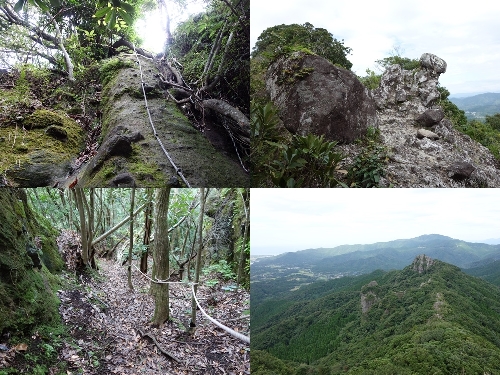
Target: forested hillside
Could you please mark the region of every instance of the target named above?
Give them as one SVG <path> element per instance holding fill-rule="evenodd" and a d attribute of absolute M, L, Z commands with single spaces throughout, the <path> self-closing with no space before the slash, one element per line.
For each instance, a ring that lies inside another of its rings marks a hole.
<path fill-rule="evenodd" d="M 0 96 L 0 185 L 27 187 L 46 186 L 67 187 L 73 184 L 79 187 L 131 187 L 135 186 L 210 187 L 248 186 L 249 118 L 249 1 L 207 1 L 203 12 L 187 18 L 171 31 L 169 11 L 173 6 L 184 8 L 188 5 L 184 1 L 120 0 L 113 1 L 13 0 L 1 2 L 0 11 Z M 136 19 L 149 13 L 160 12 L 167 15 L 165 49 L 158 55 L 140 48 L 141 42 L 135 30 Z"/>
<path fill-rule="evenodd" d="M 138 368 L 142 374 L 187 374 L 249 371 L 249 189 L 240 188 L 212 189 L 41 189 L 5 189 L 0 189 L 0 368 L 0 374 L 112 374 L 137 374 Z"/>
<path fill-rule="evenodd" d="M 401 271 L 377 272 L 353 278 L 344 278 L 309 285 L 274 298 L 270 296 L 255 300 L 252 291 L 252 373 L 259 374 L 443 374 L 492 374 L 500 371 L 500 289 L 492 284 L 465 274 L 458 267 L 421 255 Z"/>
<path fill-rule="evenodd" d="M 500 93 L 486 93 L 463 98 L 450 98 L 450 101 L 454 103 L 459 108 L 464 111 L 469 119 L 473 119 L 484 120 L 487 115 L 491 116 L 500 113 Z"/>

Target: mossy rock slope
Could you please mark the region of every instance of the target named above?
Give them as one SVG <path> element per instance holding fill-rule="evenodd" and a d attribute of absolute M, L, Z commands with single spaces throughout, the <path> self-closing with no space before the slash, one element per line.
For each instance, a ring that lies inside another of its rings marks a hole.
<path fill-rule="evenodd" d="M 102 125 L 102 139 L 98 153 L 80 174 L 79 179 L 82 186 L 115 187 L 120 186 L 159 186 L 183 184 L 156 139 L 148 117 L 142 91 L 139 67 L 134 56 L 123 55 L 106 61 L 101 67 L 101 80 L 103 84 L 102 103 L 103 120 Z M 211 186 L 216 187 L 249 186 L 249 177 L 238 164 L 213 147 L 203 134 L 196 130 L 175 103 L 164 98 L 162 92 L 159 88 L 157 71 L 152 60 L 140 57 L 148 99 L 148 106 L 156 132 L 174 162 L 183 174 L 191 186 Z"/>

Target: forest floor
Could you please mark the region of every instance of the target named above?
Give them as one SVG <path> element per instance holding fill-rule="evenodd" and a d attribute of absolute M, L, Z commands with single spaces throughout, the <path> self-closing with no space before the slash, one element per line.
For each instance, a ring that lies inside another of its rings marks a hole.
<path fill-rule="evenodd" d="M 171 320 L 156 329 L 150 323 L 154 310 L 154 298 L 148 293 L 150 282 L 142 276 L 136 268 L 132 267 L 132 281 L 135 291 L 130 291 L 127 284 L 127 268 L 115 262 L 101 259 L 98 264 L 100 277 L 94 278 L 78 276 L 84 288 L 61 290 L 57 292 L 61 300 L 60 313 L 73 339 L 71 343 L 65 343 L 59 353 L 59 358 L 68 363 L 68 374 L 250 374 L 250 346 L 231 336 L 206 319 L 198 309 L 195 333 L 188 333 L 184 325 L 189 325 L 191 305 L 191 288 L 185 284 L 170 284 Z M 245 335 L 249 335 L 249 293 L 242 289 L 237 289 L 221 281 L 214 287 L 199 285 L 197 295 L 200 304 L 209 315 L 223 324 Z M 162 350 L 177 358 L 178 362 L 164 354 Z"/>

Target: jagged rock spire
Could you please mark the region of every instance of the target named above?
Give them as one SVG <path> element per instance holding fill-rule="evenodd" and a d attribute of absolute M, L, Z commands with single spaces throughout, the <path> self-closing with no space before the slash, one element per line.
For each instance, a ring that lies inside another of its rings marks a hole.
<path fill-rule="evenodd" d="M 412 263 L 413 270 L 421 274 L 428 271 L 427 270 L 434 264 L 434 259 L 433 259 L 429 257 L 424 254 L 421 254 L 416 257 Z"/>

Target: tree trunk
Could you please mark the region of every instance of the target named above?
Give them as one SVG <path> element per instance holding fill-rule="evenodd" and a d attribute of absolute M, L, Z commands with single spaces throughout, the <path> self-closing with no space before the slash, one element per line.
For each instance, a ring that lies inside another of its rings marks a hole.
<path fill-rule="evenodd" d="M 147 273 L 148 265 L 149 247 L 151 235 L 152 223 L 152 213 L 153 209 L 152 194 L 152 189 L 148 189 L 146 195 L 147 193 L 147 199 L 148 201 L 145 212 L 144 227 L 143 245 L 146 246 L 146 250 L 142 253 L 141 257 L 140 268 L 141 272 L 145 274 Z"/>
<path fill-rule="evenodd" d="M 92 246 L 101 241 L 114 232 L 129 221 L 131 216 L 127 216 L 126 218 L 103 234 L 97 238 L 92 241 Z M 134 212 L 133 216 L 137 215 L 137 214 L 145 208 L 147 204 L 145 204 L 141 206 Z"/>
<path fill-rule="evenodd" d="M 199 275 L 201 270 L 201 256 L 203 243 L 202 238 L 203 218 L 204 214 L 205 200 L 205 189 L 200 187 L 200 201 L 201 199 L 200 210 L 198 228 L 198 251 L 196 259 L 196 265 L 194 291 L 196 295 L 199 279 Z M 192 299 L 192 305 L 191 324 L 192 328 L 196 326 L 196 302 L 193 294 Z"/>
<path fill-rule="evenodd" d="M 67 68 L 68 72 L 68 79 L 71 81 L 75 81 L 74 74 L 74 67 L 70 57 L 66 50 L 64 46 L 62 37 L 59 26 L 56 21 L 54 17 L 52 21 L 52 22 L 56 31 L 56 36 L 58 43 L 59 47 L 61 50 L 63 54 Z"/>
<path fill-rule="evenodd" d="M 84 265 L 88 265 L 89 258 L 87 230 L 86 225 L 85 211 L 83 202 L 84 198 L 84 193 L 82 188 L 76 188 L 72 190 L 75 195 L 75 199 L 80 219 L 80 230 L 82 245 L 82 260 Z"/>
<path fill-rule="evenodd" d="M 245 221 L 243 237 L 242 245 L 241 245 L 239 261 L 237 279 L 237 284 L 240 285 L 243 276 L 245 264 L 246 256 L 245 250 L 248 237 L 249 233 L 250 221 L 250 207 L 249 203 L 247 209 L 247 201 L 244 197 L 240 191 L 240 194 L 245 212 Z"/>
<path fill-rule="evenodd" d="M 222 100 L 216 99 L 207 99 L 202 101 L 203 108 L 208 108 L 229 117 L 239 124 L 238 132 L 246 138 L 249 138 L 250 134 L 250 121 L 241 111 Z"/>
<path fill-rule="evenodd" d="M 155 277 L 161 280 L 166 280 L 169 276 L 169 249 L 168 226 L 168 212 L 169 206 L 170 188 L 163 188 L 158 190 L 157 207 L 155 226 L 154 259 L 156 272 Z M 169 284 L 162 283 L 155 286 L 153 290 L 153 294 L 155 298 L 155 309 L 152 323 L 159 326 L 169 319 Z"/>
<path fill-rule="evenodd" d="M 134 215 L 135 195 L 135 188 L 132 188 L 131 194 L 130 213 L 129 239 L 129 243 L 128 266 L 128 285 L 129 289 L 133 291 L 134 290 L 133 285 L 131 279 L 131 272 L 132 256 L 133 248 L 134 232 L 133 227 L 134 229 L 134 223 L 133 219 Z"/>

